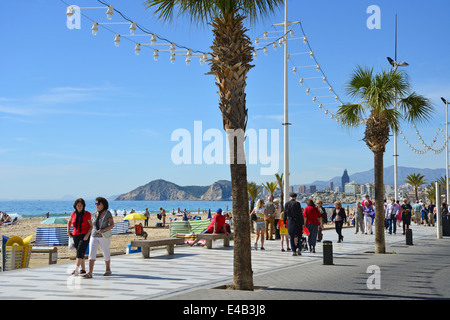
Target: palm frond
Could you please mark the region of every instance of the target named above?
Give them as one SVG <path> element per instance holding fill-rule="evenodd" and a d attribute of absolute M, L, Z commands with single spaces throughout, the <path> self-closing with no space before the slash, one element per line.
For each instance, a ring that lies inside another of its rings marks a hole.
<path fill-rule="evenodd" d="M 364 114 L 364 109 L 362 104 L 345 104 L 339 108 L 336 114 L 340 119 L 342 125 L 347 126 L 354 127 L 358 127 L 361 123 L 362 118 L 363 120 Z"/>
<path fill-rule="evenodd" d="M 423 123 L 431 119 L 433 112 L 434 114 L 434 109 L 429 99 L 414 92 L 412 94 L 405 98 L 400 99 L 399 103 L 399 107 L 402 111 L 403 116 L 405 120 L 411 123 Z"/>

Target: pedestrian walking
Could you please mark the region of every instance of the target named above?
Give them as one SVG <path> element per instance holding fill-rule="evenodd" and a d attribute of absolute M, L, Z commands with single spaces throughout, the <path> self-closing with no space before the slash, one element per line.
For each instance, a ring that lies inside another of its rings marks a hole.
<path fill-rule="evenodd" d="M 265 250 L 264 246 L 265 236 L 265 219 L 267 216 L 267 212 L 264 206 L 264 201 L 261 199 L 259 199 L 256 205 L 251 214 L 255 216 L 254 220 L 255 224 L 255 229 L 256 237 L 254 247 L 255 250 L 257 250 L 257 244 L 260 237 L 261 237 L 261 250 Z"/>
<path fill-rule="evenodd" d="M 288 230 L 285 225 L 283 219 L 279 219 L 277 223 L 277 229 L 279 233 L 281 241 L 281 251 L 284 252 L 286 251 L 284 248 L 284 240 L 286 243 L 287 251 L 290 251 L 291 251 L 289 244 L 289 237 Z"/>
<path fill-rule="evenodd" d="M 285 203 L 283 220 L 284 224 L 288 226 L 288 233 L 290 237 L 291 247 L 293 252 L 293 256 L 301 255 L 301 248 L 300 244 L 304 222 L 302 211 L 300 203 L 296 201 L 297 195 L 296 193 L 291 193 L 289 201 Z"/>
<path fill-rule="evenodd" d="M 375 214 L 374 211 L 373 207 L 370 203 L 366 201 L 364 207 L 363 206 L 364 216 L 364 233 L 367 234 L 370 232 L 370 234 L 373 234 L 372 227 L 372 220 Z"/>
<path fill-rule="evenodd" d="M 397 218 L 397 222 L 399 229 L 401 224 L 402 218 L 402 208 L 400 204 L 400 201 L 398 200 L 396 200 L 396 204 L 399 210 L 398 213 Z"/>
<path fill-rule="evenodd" d="M 73 207 L 75 209 L 69 219 L 67 226 L 67 232 L 69 236 L 73 238 L 74 243 L 76 251 L 76 265 L 74 270 L 72 273 L 73 275 L 82 274 L 86 274 L 85 261 L 85 255 L 89 242 L 90 236 L 93 226 L 91 218 L 91 214 L 85 210 L 86 205 L 84 199 L 79 198 L 75 200 Z M 70 227 L 73 227 L 73 232 L 70 231 Z"/>
<path fill-rule="evenodd" d="M 355 234 L 359 233 L 357 232 L 359 231 L 362 233 L 364 233 L 364 213 L 362 205 L 361 207 L 361 202 L 357 202 L 356 206 L 355 215 L 355 225 L 356 229 Z"/>
<path fill-rule="evenodd" d="M 320 242 L 323 238 L 323 233 L 324 225 L 326 225 L 328 221 L 328 217 L 326 212 L 324 208 L 323 209 L 323 204 L 322 200 L 318 200 L 316 204 L 317 204 L 317 208 L 321 214 L 322 224 L 320 224 L 318 233 L 318 237 L 317 241 Z"/>
<path fill-rule="evenodd" d="M 387 222 L 388 230 L 389 234 L 393 234 L 392 233 L 396 234 L 396 224 L 398 212 L 398 207 L 395 202 L 395 198 L 392 198 L 390 203 L 386 206 L 385 214 L 385 218 Z"/>
<path fill-rule="evenodd" d="M 275 238 L 276 240 L 280 240 L 281 238 L 280 234 L 280 230 L 278 227 L 278 223 L 282 218 L 282 209 L 279 203 L 279 199 L 275 199 L 273 202 L 275 206 L 274 224 Z"/>
<path fill-rule="evenodd" d="M 306 201 L 307 205 L 304 210 L 304 223 L 309 232 L 308 240 L 309 250 L 310 252 L 315 253 L 315 249 L 317 238 L 319 227 L 323 228 L 322 219 L 321 215 L 319 211 L 314 204 L 313 200 L 309 199 Z"/>
<path fill-rule="evenodd" d="M 413 209 L 411 205 L 409 204 L 407 199 L 405 199 L 403 200 L 402 209 L 402 215 L 403 229 L 403 233 L 401 234 L 405 235 L 405 230 L 410 228 L 409 227 L 411 222 L 412 212 Z"/>
<path fill-rule="evenodd" d="M 274 226 L 275 214 L 276 208 L 273 202 L 273 196 L 268 196 L 268 200 L 265 204 L 265 205 L 267 216 L 265 219 L 265 235 L 267 240 L 274 240 Z"/>
<path fill-rule="evenodd" d="M 342 229 L 343 225 L 346 221 L 347 220 L 345 211 L 342 207 L 342 205 L 340 201 L 336 201 L 334 204 L 335 208 L 333 211 L 332 218 L 330 219 L 334 220 L 336 233 L 338 234 L 338 243 L 341 243 L 343 240 Z"/>

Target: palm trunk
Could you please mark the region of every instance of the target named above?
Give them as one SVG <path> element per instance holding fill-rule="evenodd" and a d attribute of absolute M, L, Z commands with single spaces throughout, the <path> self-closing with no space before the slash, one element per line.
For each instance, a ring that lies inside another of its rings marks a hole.
<path fill-rule="evenodd" d="M 374 163 L 375 197 L 375 253 L 385 253 L 385 242 L 384 225 L 385 221 L 384 206 L 384 190 L 383 171 L 384 159 L 383 161 L 384 151 L 375 151 L 374 154 Z"/>
<path fill-rule="evenodd" d="M 232 288 L 236 290 L 253 290 L 253 274 L 251 261 L 250 226 L 247 184 L 247 171 L 245 160 L 244 141 L 243 137 L 246 129 L 247 120 L 246 97 L 245 93 L 247 73 L 253 66 L 249 64 L 252 60 L 252 51 L 251 42 L 246 33 L 243 23 L 244 17 L 237 14 L 233 11 L 214 18 L 212 22 L 214 38 L 212 49 L 211 70 L 209 74 L 215 75 L 219 96 L 219 107 L 222 113 L 223 127 L 226 131 L 230 148 L 230 167 L 233 205 L 234 233 L 234 252 L 233 283 Z"/>

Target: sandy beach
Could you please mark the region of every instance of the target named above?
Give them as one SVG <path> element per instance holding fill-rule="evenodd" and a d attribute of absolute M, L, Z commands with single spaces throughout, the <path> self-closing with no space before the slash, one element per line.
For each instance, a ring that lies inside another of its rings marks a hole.
<path fill-rule="evenodd" d="M 4 235 L 8 237 L 17 236 L 21 237 L 22 239 L 33 234 L 32 242 L 35 240 L 36 230 L 39 227 L 45 227 L 64 226 L 62 225 L 56 225 L 40 224 L 46 218 L 28 218 L 26 219 L 20 219 L 19 224 L 0 227 L 0 235 Z M 170 236 L 169 223 L 168 224 L 169 218 L 177 217 L 170 214 L 166 215 L 166 227 L 155 227 L 157 222 L 160 222 L 155 215 L 151 215 L 148 224 L 150 226 L 143 229 L 148 233 L 148 239 L 168 238 Z M 128 234 L 114 235 L 111 242 L 111 255 L 125 254 L 127 245 L 135 238 L 134 227 Z M 75 255 L 75 251 L 69 251 L 66 246 L 57 246 L 58 252 L 58 259 L 57 263 L 64 263 L 73 262 Z M 48 264 L 48 254 L 43 254 L 33 253 L 31 257 L 29 267 L 34 267 Z M 119 222 L 123 221 L 123 216 L 119 216 L 114 218 L 115 222 Z M 208 214 L 200 214 L 202 220 L 206 219 Z M 129 226 L 131 226 L 142 221 L 131 221 Z M 329 224 L 324 227 L 327 228 L 334 228 L 334 224 Z M 178 217 L 180 220 L 182 217 Z"/>

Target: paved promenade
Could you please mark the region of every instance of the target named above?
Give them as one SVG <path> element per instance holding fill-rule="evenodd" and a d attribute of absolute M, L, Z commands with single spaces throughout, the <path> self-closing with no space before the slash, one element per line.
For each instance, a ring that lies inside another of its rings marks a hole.
<path fill-rule="evenodd" d="M 104 278 L 104 263 L 101 258 L 97 260 L 92 280 L 70 275 L 74 262 L 0 273 L 0 300 L 11 299 L 60 299 L 75 300 L 79 299 L 122 300 L 217 300 L 225 301 L 248 300 L 381 299 L 450 299 L 450 238 L 436 239 L 436 228 L 412 225 L 414 246 L 407 246 L 401 232 L 394 235 L 386 234 L 386 246 L 388 254 L 374 254 L 374 235 L 354 234 L 354 228 L 343 229 L 344 243 L 336 243 L 337 236 L 333 228 L 324 232 L 324 240 L 333 240 L 334 265 L 323 265 L 322 244 L 318 243 L 315 253 L 304 252 L 301 256 L 292 256 L 290 252 L 281 252 L 279 241 L 266 241 L 266 250 L 251 251 L 255 285 L 261 289 L 250 292 L 216 289 L 232 282 L 233 247 L 223 249 L 221 240 L 214 242 L 211 250 L 200 247 L 179 246 L 175 248 L 175 255 L 168 256 L 165 249 L 152 251 L 150 259 L 143 259 L 140 253 L 112 257 L 112 276 Z"/>

